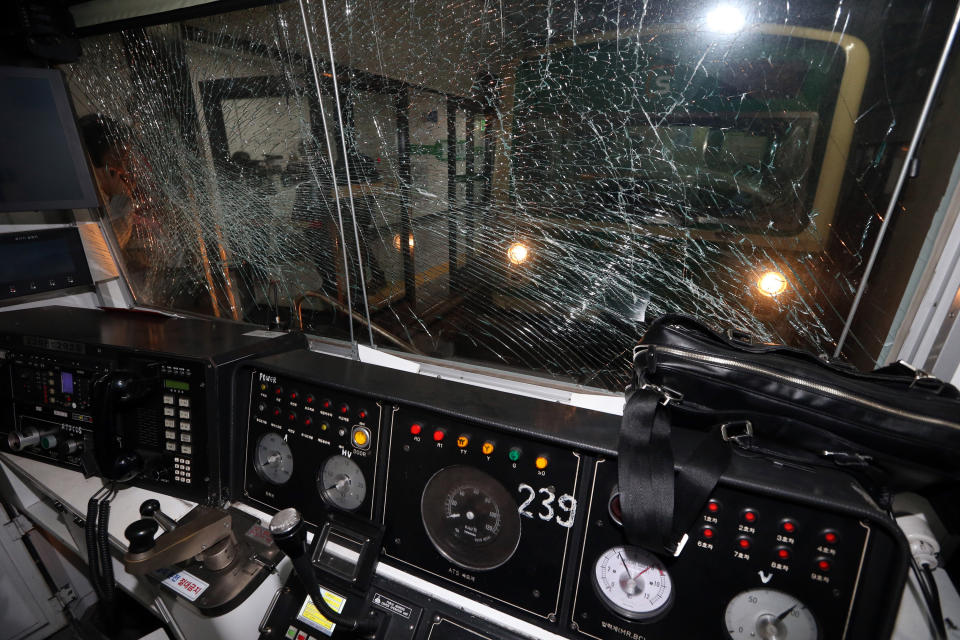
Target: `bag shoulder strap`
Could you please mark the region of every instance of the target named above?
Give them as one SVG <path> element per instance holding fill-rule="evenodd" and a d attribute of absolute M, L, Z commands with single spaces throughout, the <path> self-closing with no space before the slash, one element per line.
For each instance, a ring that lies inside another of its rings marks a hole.
<path fill-rule="evenodd" d="M 618 442 L 618 477 L 622 518 L 625 532 L 630 542 L 656 552 L 678 553 L 682 538 L 692 525 L 730 460 L 730 448 L 722 436 L 722 426 L 718 425 L 711 430 L 684 462 L 679 473 L 675 471 L 673 450 L 671 444 L 671 422 L 669 406 L 662 402 L 662 396 L 653 390 L 640 388 L 630 392 L 625 405 Z"/>

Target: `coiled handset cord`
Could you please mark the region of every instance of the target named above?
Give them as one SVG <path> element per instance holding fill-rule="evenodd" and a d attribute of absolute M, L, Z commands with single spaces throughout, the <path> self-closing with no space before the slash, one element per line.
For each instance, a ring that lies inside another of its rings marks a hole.
<path fill-rule="evenodd" d="M 109 527 L 110 502 L 117 494 L 115 483 L 111 482 L 97 491 L 89 500 L 85 525 L 85 540 L 91 581 L 102 606 L 101 614 L 106 624 L 112 624 L 114 615 L 115 583 L 109 544 Z"/>

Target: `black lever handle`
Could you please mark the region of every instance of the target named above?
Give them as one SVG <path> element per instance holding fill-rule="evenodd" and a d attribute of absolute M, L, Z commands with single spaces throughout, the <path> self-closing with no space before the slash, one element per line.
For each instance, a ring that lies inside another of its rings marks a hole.
<path fill-rule="evenodd" d="M 280 511 L 271 520 L 269 528 L 275 545 L 291 559 L 295 572 L 314 604 L 323 616 L 342 627 L 353 631 L 361 638 L 372 638 L 377 630 L 377 621 L 373 617 L 360 619 L 338 613 L 331 608 L 323 598 L 310 559 L 306 537 L 307 531 L 299 512 L 292 507 Z"/>
<path fill-rule="evenodd" d="M 159 525 L 157 521 L 149 518 L 145 518 L 136 521 L 127 526 L 124 532 L 125 536 L 129 542 L 129 552 L 132 554 L 144 553 L 152 549 L 155 542 L 154 537 L 159 529 Z"/>
<path fill-rule="evenodd" d="M 157 521 L 162 528 L 166 531 L 171 531 L 176 528 L 177 524 L 174 520 L 161 511 L 159 501 L 155 499 L 147 499 L 141 505 L 139 511 L 144 518 L 151 518 Z"/>

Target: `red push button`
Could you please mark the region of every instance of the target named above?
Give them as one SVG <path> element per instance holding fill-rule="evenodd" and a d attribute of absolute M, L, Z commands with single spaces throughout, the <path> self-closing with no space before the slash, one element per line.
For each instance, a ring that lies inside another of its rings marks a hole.
<path fill-rule="evenodd" d="M 824 531 L 822 534 L 823 541 L 828 544 L 832 545 L 838 543 L 839 537 L 837 533 L 833 531 Z"/>
<path fill-rule="evenodd" d="M 786 561 L 790 559 L 792 554 L 789 548 L 781 547 L 776 550 L 776 555 L 778 559 L 782 561 Z"/>
<path fill-rule="evenodd" d="M 739 537 L 736 543 L 738 548 L 743 551 L 749 550 L 751 548 L 752 544 L 751 540 L 747 537 Z"/>
<path fill-rule="evenodd" d="M 822 572 L 828 572 L 832 567 L 832 562 L 828 559 L 822 558 L 816 561 L 816 565 L 818 570 Z"/>
<path fill-rule="evenodd" d="M 783 533 L 789 534 L 793 534 L 797 531 L 797 526 L 795 522 L 791 520 L 787 519 L 781 522 L 781 529 Z"/>
<path fill-rule="evenodd" d="M 747 509 L 742 512 L 742 517 L 743 521 L 749 524 L 753 524 L 757 521 L 758 517 L 757 513 L 753 510 Z"/>
<path fill-rule="evenodd" d="M 712 527 L 706 526 L 701 529 L 701 538 L 705 540 L 712 540 L 716 534 L 715 530 Z"/>
<path fill-rule="evenodd" d="M 718 501 L 714 500 L 710 500 L 707 505 L 707 509 L 710 513 L 717 514 L 720 510 L 720 505 Z"/>

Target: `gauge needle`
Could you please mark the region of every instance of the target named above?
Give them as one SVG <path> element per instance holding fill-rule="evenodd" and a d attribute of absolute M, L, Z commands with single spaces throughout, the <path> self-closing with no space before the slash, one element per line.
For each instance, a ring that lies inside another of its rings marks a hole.
<path fill-rule="evenodd" d="M 622 555 L 618 553 L 618 557 L 620 558 L 623 565 L 628 576 L 630 575 L 630 571 L 628 566 L 625 561 Z"/>
<path fill-rule="evenodd" d="M 635 576 L 633 578 L 634 582 L 635 581 L 642 575 L 651 568 L 652 568 L 652 565 L 647 567 L 640 572 Z"/>
<path fill-rule="evenodd" d="M 778 616 L 777 615 L 776 621 L 779 622 L 783 620 L 787 616 L 797 607 L 799 603 L 796 603 L 788 609 L 783 612 Z"/>

